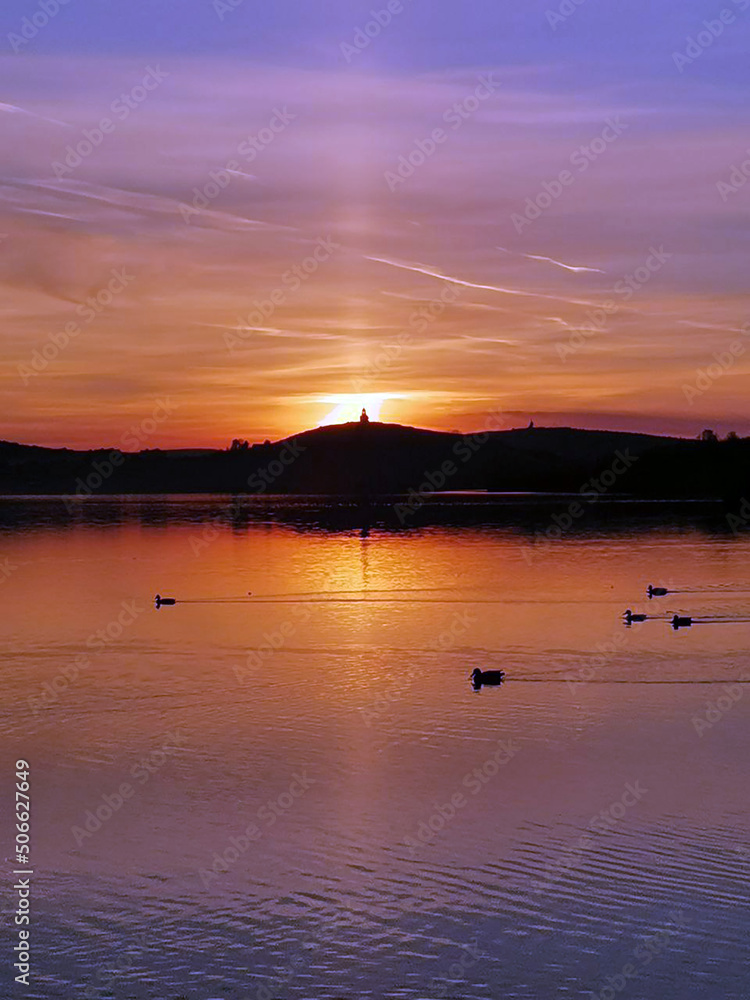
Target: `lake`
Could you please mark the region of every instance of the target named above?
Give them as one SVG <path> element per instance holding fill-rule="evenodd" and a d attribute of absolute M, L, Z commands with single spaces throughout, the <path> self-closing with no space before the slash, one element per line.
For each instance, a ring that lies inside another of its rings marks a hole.
<path fill-rule="evenodd" d="M 110 997 L 215 1000 L 362 998 L 628 998 L 632 1000 L 746 1000 L 750 832 L 745 766 L 750 754 L 750 535 L 736 536 L 711 512 L 611 505 L 549 543 L 540 539 L 555 504 L 518 497 L 479 504 L 454 497 L 436 517 L 398 527 L 345 501 L 153 497 L 88 501 L 69 515 L 58 501 L 12 499 L 0 503 L 3 693 L 1 708 L 5 789 L 13 789 L 15 760 L 29 761 L 31 792 L 31 985 L 17 993 L 32 998 Z M 623 626 L 624 609 L 725 619 L 673 630 L 665 619 Z M 467 675 L 476 666 L 506 670 L 503 686 L 473 691 Z M 647 601 L 648 582 L 693 592 Z M 195 602 L 154 609 L 155 593 Z M 13 863 L 7 808 L 3 855 Z"/>

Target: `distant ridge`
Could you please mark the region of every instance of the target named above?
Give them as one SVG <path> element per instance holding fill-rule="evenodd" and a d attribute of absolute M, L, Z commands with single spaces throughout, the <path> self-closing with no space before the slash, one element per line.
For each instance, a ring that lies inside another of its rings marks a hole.
<path fill-rule="evenodd" d="M 111 447 L 85 451 L 0 442 L 0 492 L 7 494 L 60 494 L 65 495 L 183 493 L 351 494 L 364 497 L 413 491 L 462 490 L 577 492 L 592 478 L 605 473 L 607 492 L 660 497 L 732 498 L 750 494 L 750 439 L 706 442 L 638 433 L 558 427 L 539 427 L 459 434 L 373 421 L 366 424 L 346 423 L 307 430 L 275 442 L 237 447 L 231 450 L 183 449 L 123 453 Z"/>

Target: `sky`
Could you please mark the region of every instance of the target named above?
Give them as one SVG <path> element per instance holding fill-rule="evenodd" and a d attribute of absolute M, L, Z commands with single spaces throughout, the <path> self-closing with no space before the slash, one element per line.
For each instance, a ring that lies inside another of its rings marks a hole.
<path fill-rule="evenodd" d="M 747 288 L 750 134 L 748 115 L 750 1 L 524 0 L 509 2 L 286 0 L 262 5 L 253 0 L 44 1 L 7 0 L 0 15 L 0 333 L 0 439 L 52 446 L 117 446 L 135 426 L 145 447 L 227 446 L 235 436 L 255 441 L 284 437 L 371 402 L 383 420 L 461 431 L 535 423 L 694 435 L 706 427 L 750 435 L 750 305 Z"/>

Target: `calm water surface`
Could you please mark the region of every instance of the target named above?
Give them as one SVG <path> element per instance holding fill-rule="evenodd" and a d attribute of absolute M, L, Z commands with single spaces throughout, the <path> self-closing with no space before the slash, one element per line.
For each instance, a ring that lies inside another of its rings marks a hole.
<path fill-rule="evenodd" d="M 623 628 L 623 609 L 750 617 L 750 541 L 698 524 L 589 526 L 544 548 L 513 522 L 436 525 L 406 530 L 331 526 L 330 511 L 279 518 L 260 505 L 238 523 L 219 499 L 95 503 L 73 519 L 61 517 L 59 505 L 15 500 L 3 504 L 0 553 L 15 569 L 1 586 L 3 659 L 2 738 L 6 789 L 19 756 L 31 762 L 33 810 L 33 976 L 25 997 L 187 998 L 191 1000 L 293 998 L 629 998 L 633 1000 L 745 1000 L 750 994 L 747 952 L 750 841 L 746 765 L 750 751 L 750 688 L 728 686 L 749 673 L 750 621 L 672 630 L 663 620 Z M 507 670 L 505 686 L 474 693 L 466 677 L 475 665 Z M 246 602 L 185 604 L 154 611 L 155 592 L 190 599 L 256 595 Z M 648 581 L 705 590 L 649 602 L 643 596 Z M 108 815 L 123 782 L 133 793 Z"/>

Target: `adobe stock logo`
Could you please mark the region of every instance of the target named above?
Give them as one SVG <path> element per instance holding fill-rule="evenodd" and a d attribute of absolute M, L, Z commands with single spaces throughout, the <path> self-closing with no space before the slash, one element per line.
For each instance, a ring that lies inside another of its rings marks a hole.
<path fill-rule="evenodd" d="M 128 273 L 125 267 L 111 270 L 112 277 L 107 284 L 76 307 L 76 313 L 83 319 L 83 325 L 71 320 L 67 322 L 64 329 L 49 335 L 45 344 L 39 349 L 33 350 L 28 364 L 17 364 L 17 371 L 23 382 L 24 386 L 28 386 L 33 377 L 46 371 L 50 365 L 70 343 L 71 339 L 80 335 L 85 325 L 92 323 L 104 310 L 112 306 L 116 297 L 122 293 L 136 277 Z"/>
<path fill-rule="evenodd" d="M 67 146 L 64 152 L 64 159 L 54 161 L 50 166 L 56 179 L 60 180 L 71 174 L 104 143 L 106 136 L 115 132 L 118 123 L 108 117 L 103 117 L 95 127 L 83 130 L 79 138 Z M 133 85 L 128 93 L 123 93 L 110 104 L 110 113 L 120 122 L 125 122 L 171 74 L 158 67 L 148 66 L 140 84 Z"/>
<path fill-rule="evenodd" d="M 190 224 L 193 216 L 199 216 L 235 179 L 253 177 L 242 170 L 239 159 L 230 158 L 223 168 L 219 167 L 209 171 L 208 180 L 200 187 L 193 187 L 193 199 L 189 204 L 184 202 L 180 204 L 180 213 L 185 223 Z M 275 140 L 298 116 L 285 108 L 274 108 L 268 123 L 255 134 L 248 135 L 237 147 L 236 155 L 249 164 L 253 163 L 261 152 L 271 145 Z"/>
<path fill-rule="evenodd" d="M 450 132 L 440 127 L 435 127 L 428 136 L 414 139 L 410 152 L 399 155 L 395 169 L 385 171 L 384 178 L 388 188 L 392 193 L 414 175 L 415 171 L 426 163 L 450 137 Z M 493 72 L 478 77 L 478 84 L 472 92 L 445 110 L 441 120 L 454 131 L 458 129 L 477 112 L 483 102 L 494 96 L 501 83 L 493 79 Z"/>
<path fill-rule="evenodd" d="M 553 179 L 544 181 L 535 196 L 527 198 L 522 212 L 515 212 L 510 215 L 515 231 L 519 235 L 553 205 L 576 180 L 576 176 L 571 170 L 563 169 Z M 586 145 L 582 145 L 571 153 L 569 161 L 572 166 L 576 167 L 580 174 L 585 173 L 611 146 L 629 127 L 628 123 L 622 122 L 618 114 L 605 120 L 604 126 L 599 134 Z"/>
<path fill-rule="evenodd" d="M 717 191 L 723 202 L 725 202 L 732 196 L 738 193 L 740 189 L 744 187 L 750 177 L 750 148 L 744 150 L 748 157 L 739 164 L 734 164 L 731 168 L 728 180 L 720 180 L 716 182 Z"/>
<path fill-rule="evenodd" d="M 587 0 L 562 0 L 558 6 L 557 10 L 547 10 L 546 15 L 548 24 L 556 31 L 558 26 L 575 14 L 578 8 L 584 4 Z"/>
<path fill-rule="evenodd" d="M 212 6 L 217 15 L 219 20 L 223 22 L 227 14 L 231 13 L 239 7 L 245 0 L 213 0 Z"/>
<path fill-rule="evenodd" d="M 683 383 L 682 388 L 683 395 L 690 405 L 713 386 L 725 374 L 733 369 L 739 358 L 745 355 L 747 347 L 741 340 L 737 339 L 727 344 L 725 350 L 715 351 L 712 355 L 714 363 L 709 363 L 703 368 L 696 369 L 695 377 L 692 383 Z M 750 323 L 745 323 L 739 332 L 745 337 L 750 336 Z"/>
<path fill-rule="evenodd" d="M 378 10 L 374 9 L 370 11 L 371 18 L 363 27 L 357 28 L 351 42 L 341 42 L 339 48 L 347 63 L 351 63 L 352 59 L 363 52 L 375 38 L 379 37 L 383 30 L 390 25 L 394 17 L 404 12 L 404 6 L 401 0 L 389 0 L 385 8 Z"/>
<path fill-rule="evenodd" d="M 688 36 L 685 40 L 685 52 L 673 52 L 672 59 L 674 64 L 680 73 L 702 55 L 724 32 L 726 27 L 735 23 L 737 19 L 736 13 L 728 7 L 724 7 L 714 20 L 703 20 L 702 28 L 693 36 Z M 750 0 L 731 0 L 732 4 L 741 12 L 746 11 L 750 5 Z"/>
<path fill-rule="evenodd" d="M 29 17 L 24 17 L 21 23 L 20 34 L 9 33 L 7 37 L 13 51 L 17 54 L 47 26 L 52 19 L 56 17 L 62 7 L 68 4 L 71 0 L 41 0 L 36 11 Z"/>

